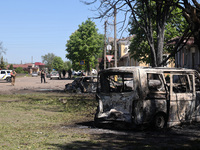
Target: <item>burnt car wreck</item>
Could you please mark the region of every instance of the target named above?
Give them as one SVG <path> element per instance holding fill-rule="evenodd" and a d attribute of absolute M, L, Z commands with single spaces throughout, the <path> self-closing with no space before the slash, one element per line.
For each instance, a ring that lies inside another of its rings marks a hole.
<path fill-rule="evenodd" d="M 65 85 L 65 90 L 66 92 L 75 93 L 92 93 L 96 92 L 97 84 L 97 77 L 95 76 L 84 76 L 76 78 L 75 78 L 73 82 Z"/>
<path fill-rule="evenodd" d="M 195 80 L 195 70 L 187 69 L 165 68 L 156 68 L 134 67 L 118 67 L 114 68 L 110 68 L 99 72 L 98 77 L 97 92 L 96 96 L 98 103 L 97 111 L 94 119 L 96 125 L 109 123 L 124 122 L 129 124 L 133 126 L 148 125 L 153 125 L 157 128 L 171 127 L 183 123 L 195 121 L 198 122 L 200 121 L 200 93 L 196 87 Z"/>

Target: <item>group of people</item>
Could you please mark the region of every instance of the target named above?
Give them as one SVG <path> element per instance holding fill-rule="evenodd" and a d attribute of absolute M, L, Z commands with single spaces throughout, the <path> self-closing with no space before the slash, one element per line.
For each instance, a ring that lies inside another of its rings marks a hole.
<path fill-rule="evenodd" d="M 11 85 L 13 85 L 14 87 L 16 75 L 17 74 L 14 69 L 11 73 Z M 41 70 L 40 74 L 41 78 L 41 83 L 44 83 L 42 82 L 46 83 L 46 82 L 45 78 L 46 74 L 44 70 Z M 68 70 L 69 79 L 70 77 L 71 79 L 71 74 L 72 74 L 71 70 Z M 63 72 L 64 77 L 66 73 Z"/>
<path fill-rule="evenodd" d="M 13 71 L 12 69 L 11 76 L 11 84 L 13 87 L 15 83 L 15 79 L 17 74 L 14 69 Z M 44 83 L 46 83 L 45 76 L 45 71 L 43 70 L 41 70 L 41 84 L 44 80 Z"/>

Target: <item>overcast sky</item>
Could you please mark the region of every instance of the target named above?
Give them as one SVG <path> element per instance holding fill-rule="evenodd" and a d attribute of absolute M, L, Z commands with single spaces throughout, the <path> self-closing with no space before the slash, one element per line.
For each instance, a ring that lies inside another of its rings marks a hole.
<path fill-rule="evenodd" d="M 10 63 L 17 64 L 21 63 L 42 62 L 41 56 L 49 53 L 53 53 L 57 56 L 61 57 L 63 61 L 67 61 L 66 55 L 65 46 L 69 37 L 74 31 L 78 29 L 78 25 L 86 21 L 90 17 L 94 17 L 96 13 L 90 10 L 95 6 L 89 6 L 85 5 L 78 0 L 6 0 L 2 0 L 1 3 L 0 16 L 1 20 L 0 27 L 0 42 L 3 42 L 3 47 L 7 49 L 6 53 L 3 57 Z M 104 21 L 100 20 L 91 20 L 96 23 L 99 33 L 103 34 L 104 30 Z M 113 28 L 110 26 L 108 36 L 112 32 Z"/>

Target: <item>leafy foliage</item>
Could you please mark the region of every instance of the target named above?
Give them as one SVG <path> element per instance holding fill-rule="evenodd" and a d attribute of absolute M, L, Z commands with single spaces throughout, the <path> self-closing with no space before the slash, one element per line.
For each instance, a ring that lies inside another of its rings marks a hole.
<path fill-rule="evenodd" d="M 2 55 L 1 60 L 0 68 L 2 69 L 6 69 L 6 66 Z"/>
<path fill-rule="evenodd" d="M 0 56 L 4 53 L 5 54 L 6 53 L 6 49 L 3 47 L 3 43 L 1 41 L 0 44 Z"/>
<path fill-rule="evenodd" d="M 67 47 L 66 51 L 69 53 L 65 56 L 72 61 L 72 65 L 73 69 L 78 70 L 87 70 L 91 67 L 94 67 L 97 62 L 97 58 L 100 52 L 101 54 L 103 47 L 103 35 L 97 33 L 97 29 L 95 23 L 88 19 L 80 25 L 79 24 L 79 29 L 74 32 L 70 37 L 70 38 L 67 42 L 66 47 Z M 80 61 L 85 61 L 85 65 L 80 65 Z"/>
<path fill-rule="evenodd" d="M 64 70 L 68 70 L 72 68 L 72 66 L 71 61 L 67 61 L 65 62 L 64 63 Z"/>
<path fill-rule="evenodd" d="M 139 27 L 140 26 L 133 21 L 132 21 L 131 25 L 131 29 L 129 30 L 131 34 L 135 34 L 136 35 L 134 39 L 133 37 L 130 47 L 130 51 L 132 55 L 133 58 L 138 61 L 147 63 L 151 63 L 151 54 L 150 47 L 145 34 L 143 30 Z M 178 36 L 181 36 L 186 28 L 187 24 L 186 21 L 182 15 L 181 11 L 180 9 L 176 9 L 170 14 L 175 17 L 169 17 L 166 22 L 165 28 L 164 47 L 163 49 L 164 53 L 171 53 L 172 49 L 173 51 L 173 46 L 167 44 L 168 41 Z M 154 43 L 157 43 L 157 37 L 155 20 L 153 26 L 152 24 L 153 30 L 153 37 Z M 140 23 L 143 21 L 141 20 L 138 22 Z"/>
<path fill-rule="evenodd" d="M 22 67 L 18 67 L 15 69 L 16 73 L 24 73 L 24 71 Z"/>
<path fill-rule="evenodd" d="M 63 69 L 64 65 L 64 63 L 61 57 L 55 56 L 53 60 L 52 65 L 53 69 L 58 70 L 56 71 L 61 71 Z"/>
<path fill-rule="evenodd" d="M 173 14 L 172 13 L 174 9 L 181 7 L 183 4 L 182 2 L 186 3 L 190 3 L 186 0 L 185 0 L 181 2 L 181 0 L 133 0 L 135 1 L 129 0 L 93 0 L 89 1 L 83 0 L 84 4 L 91 5 L 96 4 L 99 6 L 96 6 L 96 10 L 99 14 L 96 18 L 103 18 L 107 19 L 113 17 L 113 9 L 114 9 L 118 12 L 116 13 L 120 13 L 124 14 L 124 17 L 121 17 L 119 22 L 117 24 L 122 24 L 121 29 L 121 31 L 127 27 L 127 22 L 130 17 L 132 17 L 133 23 L 136 23 L 144 35 L 140 36 L 141 40 L 136 42 L 141 43 L 140 47 L 138 48 L 145 47 L 149 47 L 148 54 L 148 58 L 147 62 L 151 60 L 151 64 L 153 67 L 158 66 L 162 66 L 163 62 L 163 54 L 165 50 L 164 47 L 165 39 L 165 35 L 166 25 L 168 21 L 168 19 L 174 18 Z M 145 54 L 144 57 L 140 59 L 142 59 L 147 56 Z M 191 1 L 194 3 L 196 0 Z M 146 40 L 148 42 L 148 46 L 146 42 Z M 141 51 L 143 52 L 141 53 L 145 52 L 147 51 Z M 141 37 L 144 37 L 143 40 Z M 191 12 L 188 14 L 192 14 Z"/>
<path fill-rule="evenodd" d="M 52 71 L 53 67 L 52 66 L 53 60 L 56 56 L 52 53 L 49 53 L 43 56 L 41 56 L 42 58 L 42 62 L 47 66 L 48 70 L 48 71 Z"/>
<path fill-rule="evenodd" d="M 10 64 L 9 68 L 7 69 L 12 70 L 13 70 L 13 64 Z"/>

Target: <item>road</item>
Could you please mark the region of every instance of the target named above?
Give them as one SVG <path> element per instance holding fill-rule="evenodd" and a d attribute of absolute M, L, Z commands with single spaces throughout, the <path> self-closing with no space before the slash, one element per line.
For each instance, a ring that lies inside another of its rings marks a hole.
<path fill-rule="evenodd" d="M 55 79 L 51 80 L 48 78 L 46 78 L 46 82 L 48 83 L 41 83 L 41 79 L 38 75 L 38 77 L 25 77 L 27 76 L 20 77 L 22 76 L 16 78 L 16 80 L 15 85 L 13 86 L 9 83 L 3 80 L 0 81 L 0 94 L 7 94 L 20 93 L 24 93 L 38 91 L 49 91 L 54 90 L 63 91 L 65 87 L 65 84 L 70 83 L 74 80 L 64 79 L 60 79 L 62 80 Z"/>

